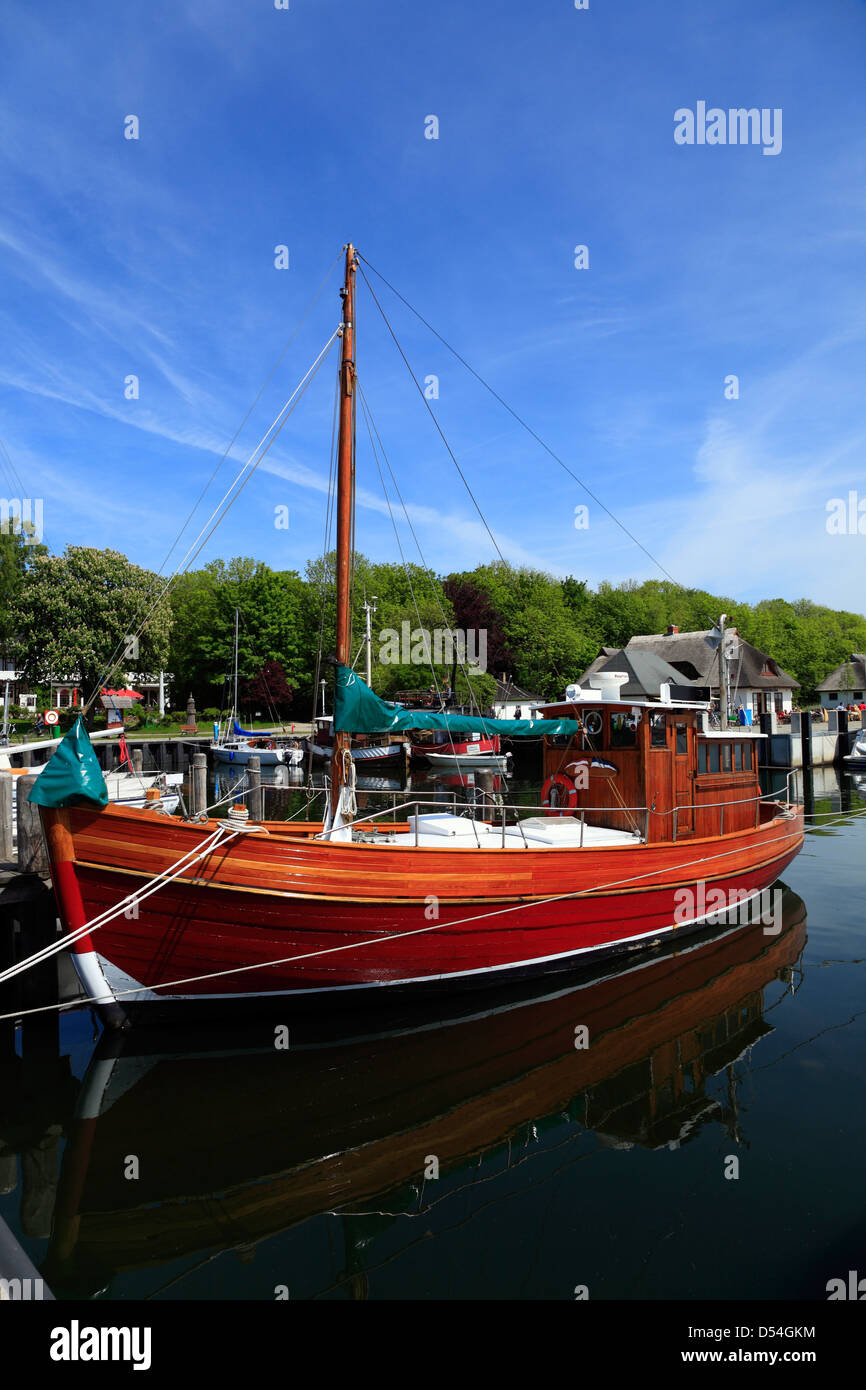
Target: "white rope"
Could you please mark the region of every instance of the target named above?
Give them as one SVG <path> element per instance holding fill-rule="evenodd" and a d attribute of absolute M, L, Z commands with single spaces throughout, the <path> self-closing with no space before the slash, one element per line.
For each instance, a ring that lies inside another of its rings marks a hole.
<path fill-rule="evenodd" d="M 230 830 L 221 824 L 208 838 L 203 845 L 190 850 L 178 861 L 160 874 L 151 879 L 146 887 L 129 895 L 111 909 L 107 909 L 73 932 L 68 933 L 21 962 L 0 973 L 0 985 L 29 968 L 41 963 L 60 951 L 67 949 L 72 943 L 89 934 L 154 893 L 207 856 L 221 840 L 231 838 L 240 832 L 240 827 L 234 827 Z"/>
<path fill-rule="evenodd" d="M 572 892 L 512 905 L 448 922 L 436 922 L 427 926 L 298 955 L 221 970 L 152 985 L 140 985 L 124 990 L 111 990 L 112 997 L 118 999 L 130 994 L 139 994 L 144 990 L 168 989 L 255 970 L 264 969 L 377 944 L 389 943 L 406 937 L 429 933 L 447 926 L 451 928 L 558 902 L 577 899 L 591 894 L 625 886 L 653 876 L 659 870 L 653 869 L 646 873 Z M 85 1004 L 105 1001 L 105 994 L 72 1001 L 69 1005 L 53 1004 L 0 1016 L 0 1021 L 52 1010 L 61 1010 Z M 716 855 L 703 856 L 679 866 L 681 871 L 741 853 L 739 847 Z M 774 843 L 781 845 L 798 837 L 794 834 L 788 834 Z"/>

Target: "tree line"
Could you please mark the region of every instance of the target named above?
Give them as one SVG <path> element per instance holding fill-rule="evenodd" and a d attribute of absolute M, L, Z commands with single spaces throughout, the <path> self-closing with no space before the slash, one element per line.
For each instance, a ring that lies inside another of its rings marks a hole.
<path fill-rule="evenodd" d="M 252 557 L 217 560 L 179 577 L 160 600 L 164 580 L 115 551 L 72 546 L 58 556 L 0 535 L 0 650 L 34 687 L 46 690 L 51 679 L 77 678 L 88 696 L 102 680 L 113 684 L 128 671 L 172 673 L 172 705 L 184 705 L 191 691 L 199 709 L 229 706 L 234 654 L 234 613 L 239 612 L 238 669 L 242 708 L 304 719 L 316 702 L 316 680 L 324 677 L 331 689 L 335 625 L 334 555 L 311 560 L 304 573 L 274 570 Z M 723 611 L 744 638 L 767 653 L 800 682 L 799 703 L 813 699 L 817 683 L 855 652 L 866 651 L 866 617 L 806 600 L 765 599 L 753 605 L 659 579 L 597 586 L 499 562 L 448 575 L 431 575 L 419 566 L 374 562 L 360 554 L 355 556 L 353 597 L 353 660 L 363 673 L 364 600 L 375 600 L 372 652 L 372 686 L 386 698 L 403 690 L 455 683 L 458 698 L 468 697 L 467 681 L 479 704 L 489 705 L 500 674 L 534 696 L 553 698 L 584 671 L 603 645 L 621 648 L 634 635 L 662 633 L 673 623 L 682 631 L 710 629 Z M 443 660 L 434 671 L 416 658 L 424 649 L 415 642 L 414 660 L 402 661 L 380 634 L 402 630 L 406 623 L 412 635 L 444 629 L 486 632 L 486 672 L 464 671 Z M 138 658 L 122 659 L 123 638 L 141 628 Z"/>

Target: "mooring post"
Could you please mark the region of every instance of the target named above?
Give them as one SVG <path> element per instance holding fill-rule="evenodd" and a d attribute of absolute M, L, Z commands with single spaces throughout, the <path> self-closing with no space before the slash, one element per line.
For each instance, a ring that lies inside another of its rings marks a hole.
<path fill-rule="evenodd" d="M 260 821 L 264 819 L 263 812 L 263 793 L 261 779 L 261 762 L 259 756 L 251 755 L 248 762 L 248 777 L 249 793 L 247 803 L 251 820 Z"/>
<path fill-rule="evenodd" d="M 37 780 L 35 773 L 19 777 L 17 788 L 17 807 L 18 867 L 21 872 L 32 873 L 44 878 L 49 876 L 49 861 L 38 806 L 29 802 L 29 795 Z"/>
<path fill-rule="evenodd" d="M 205 753 L 194 753 L 192 760 L 192 794 L 195 807 L 195 814 L 200 814 L 206 810 L 207 804 L 207 759 Z"/>
<path fill-rule="evenodd" d="M 140 776 L 143 771 L 143 748 L 137 747 L 132 750 L 133 769 L 136 775 Z"/>
<path fill-rule="evenodd" d="M 13 863 L 13 797 L 12 774 L 4 771 L 0 776 L 0 863 Z"/>

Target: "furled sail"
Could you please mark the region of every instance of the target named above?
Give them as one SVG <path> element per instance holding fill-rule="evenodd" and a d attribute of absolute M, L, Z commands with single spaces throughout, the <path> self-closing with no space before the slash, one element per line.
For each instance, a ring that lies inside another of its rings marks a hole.
<path fill-rule="evenodd" d="M 440 730 L 450 734 L 473 732 L 513 735 L 574 735 L 579 727 L 577 721 L 568 718 L 552 719 L 503 719 L 469 716 L 447 711 L 408 710 L 397 704 L 385 701 L 376 695 L 354 671 L 342 664 L 337 663 L 334 727 L 339 732 L 379 734 L 415 730 Z"/>
<path fill-rule="evenodd" d="M 29 798 L 31 802 L 47 807 L 58 808 L 76 805 L 83 799 L 99 807 L 108 805 L 108 792 L 98 761 L 80 715 L 58 746 L 32 788 Z"/>

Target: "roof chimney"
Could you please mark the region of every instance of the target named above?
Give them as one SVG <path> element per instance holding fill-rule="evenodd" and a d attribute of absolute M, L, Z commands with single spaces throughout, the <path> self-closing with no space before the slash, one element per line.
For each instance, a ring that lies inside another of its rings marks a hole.
<path fill-rule="evenodd" d="M 676 625 L 669 625 L 667 628 L 667 635 L 673 635 L 679 633 L 679 627 Z"/>

